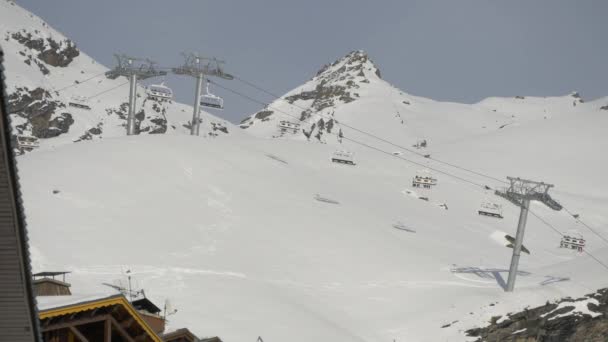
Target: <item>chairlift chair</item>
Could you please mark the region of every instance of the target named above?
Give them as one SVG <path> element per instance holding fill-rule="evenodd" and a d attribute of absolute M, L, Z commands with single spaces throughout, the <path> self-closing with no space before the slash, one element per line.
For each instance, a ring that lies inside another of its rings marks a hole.
<path fill-rule="evenodd" d="M 352 152 L 344 151 L 335 151 L 332 156 L 331 162 L 346 164 L 351 165 L 355 165 L 355 164 Z"/>
<path fill-rule="evenodd" d="M 216 109 L 221 110 L 224 108 L 223 104 L 223 98 L 220 97 L 211 93 L 210 94 L 209 87 L 209 81 L 208 81 L 206 86 L 205 93 L 200 95 L 200 105 L 204 107 L 207 107 Z"/>
<path fill-rule="evenodd" d="M 579 251 L 577 252 L 582 252 L 585 247 L 586 242 L 581 233 L 575 230 L 571 230 L 562 236 L 560 243 L 560 248 L 573 249 Z"/>
<path fill-rule="evenodd" d="M 297 133 L 298 130 L 300 125 L 297 123 L 290 122 L 290 121 L 283 120 L 279 122 L 278 127 L 279 129 L 282 133 L 289 132 L 293 134 Z"/>
<path fill-rule="evenodd" d="M 88 99 L 86 97 L 78 96 L 72 96 L 69 102 L 68 103 L 69 106 L 87 110 L 91 110 Z"/>
<path fill-rule="evenodd" d="M 417 172 L 412 181 L 412 186 L 415 187 L 421 187 L 429 189 L 433 186 L 437 185 L 437 179 L 433 177 L 431 173 L 427 170 L 421 170 Z"/>
<path fill-rule="evenodd" d="M 499 204 L 488 202 L 482 202 L 478 211 L 479 216 L 480 215 L 487 216 L 499 218 L 503 219 L 502 210 L 502 206 Z"/>
<path fill-rule="evenodd" d="M 146 88 L 146 92 L 148 96 L 148 97 L 153 98 L 160 100 L 171 100 L 173 96 L 173 94 L 172 89 L 164 85 L 164 81 L 159 84 L 152 84 Z"/>
<path fill-rule="evenodd" d="M 16 139 L 17 141 L 17 145 L 18 149 L 27 151 L 31 151 L 34 149 L 39 147 L 39 140 L 37 137 L 26 135 L 17 135 Z"/>

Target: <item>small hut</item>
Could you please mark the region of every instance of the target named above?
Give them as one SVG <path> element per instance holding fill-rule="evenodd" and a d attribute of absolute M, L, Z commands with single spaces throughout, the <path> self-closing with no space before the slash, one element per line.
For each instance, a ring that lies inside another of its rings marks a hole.
<path fill-rule="evenodd" d="M 40 272 L 32 275 L 33 279 L 34 293 L 37 296 L 64 296 L 71 295 L 70 284 L 66 282 L 66 274 L 69 274 L 70 272 L 61 271 L 55 272 Z"/>

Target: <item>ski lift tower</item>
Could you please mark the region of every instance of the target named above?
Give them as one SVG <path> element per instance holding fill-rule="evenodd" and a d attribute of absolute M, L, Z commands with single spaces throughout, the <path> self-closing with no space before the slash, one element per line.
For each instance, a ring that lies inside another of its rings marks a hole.
<path fill-rule="evenodd" d="M 509 272 L 506 291 L 511 293 L 514 288 L 523 241 L 524 234 L 530 203 L 531 200 L 536 200 L 546 205 L 550 208 L 557 211 L 561 210 L 562 206 L 557 202 L 551 198 L 548 192 L 553 185 L 540 182 L 532 181 L 519 178 L 507 177 L 510 183 L 509 187 L 502 191 L 496 190 L 495 194 L 504 198 L 521 208 L 515 242 L 513 245 L 513 252 Z"/>
<path fill-rule="evenodd" d="M 104 74 L 111 79 L 115 79 L 120 76 L 124 76 L 128 78 L 130 83 L 129 100 L 129 109 L 127 123 L 127 135 L 131 135 L 135 134 L 135 123 L 136 101 L 136 87 L 138 79 L 144 79 L 166 75 L 168 72 L 156 70 L 153 65 L 156 64 L 148 59 L 141 59 L 121 54 L 116 54 L 114 55 L 117 60 L 117 66 Z M 136 66 L 136 61 L 139 61 Z"/>
<path fill-rule="evenodd" d="M 191 135 L 199 135 L 200 127 L 200 97 L 202 85 L 204 78 L 210 76 L 217 77 L 228 80 L 232 80 L 234 77 L 224 72 L 221 66 L 224 62 L 215 58 L 206 58 L 194 53 L 188 54 L 184 53 L 182 54 L 185 60 L 183 66 L 171 69 L 174 74 L 194 77 L 197 80 L 196 85 L 194 107 L 193 116 L 191 124 Z"/>

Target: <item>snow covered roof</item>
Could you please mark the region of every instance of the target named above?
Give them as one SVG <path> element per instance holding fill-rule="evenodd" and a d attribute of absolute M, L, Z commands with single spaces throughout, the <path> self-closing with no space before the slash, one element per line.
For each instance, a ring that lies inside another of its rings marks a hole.
<path fill-rule="evenodd" d="M 43 321 L 61 317 L 68 322 L 73 319 L 74 315 L 83 312 L 89 312 L 100 314 L 105 310 L 109 315 L 117 309 L 125 313 L 121 317 L 131 316 L 137 323 L 137 329 L 148 337 L 146 341 L 162 342 L 162 340 L 122 294 L 112 294 L 103 293 L 99 294 L 86 294 L 67 296 L 55 296 L 37 297 L 39 313 L 39 319 Z"/>
<path fill-rule="evenodd" d="M 124 297 L 119 294 L 97 294 L 86 294 L 63 296 L 38 296 L 36 299 L 38 308 L 41 312 L 54 309 L 62 308 L 95 302 L 113 298 Z"/>
<path fill-rule="evenodd" d="M 59 271 L 57 272 L 39 272 L 32 275 L 33 277 L 42 276 L 40 277 L 54 276 L 68 274 L 72 272 L 66 271 Z"/>
<path fill-rule="evenodd" d="M 131 303 L 136 309 L 140 310 L 144 310 L 151 313 L 156 314 L 160 313 L 161 311 L 162 310 L 151 301 L 148 298 L 144 297 L 136 300 L 133 300 Z"/>

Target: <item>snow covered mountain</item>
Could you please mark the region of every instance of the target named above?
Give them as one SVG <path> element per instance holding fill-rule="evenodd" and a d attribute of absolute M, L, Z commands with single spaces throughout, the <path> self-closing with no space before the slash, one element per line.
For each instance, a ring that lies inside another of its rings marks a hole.
<path fill-rule="evenodd" d="M 123 280 L 129 268 L 135 284 L 159 304 L 168 297 L 180 311 L 169 319 L 170 328 L 187 326 L 200 335 L 220 335 L 225 342 L 254 341 L 259 335 L 266 341 L 467 341 L 466 330 L 484 326 L 493 317 L 566 296 L 579 296 L 607 285 L 606 270 L 587 255 L 559 248 L 561 236 L 544 224 L 544 220 L 566 235 L 573 229 L 586 237 L 588 250 L 600 260 L 608 261 L 608 245 L 568 213 L 533 204 L 524 244 L 531 253 L 522 255 L 516 293 L 503 292 L 511 252 L 506 235 L 514 235 L 520 210 L 491 191 L 505 185 L 492 177 L 519 176 L 555 183 L 554 197 L 599 233 L 608 236 L 608 160 L 603 152 L 608 149 L 608 97 L 585 103 L 577 93 L 559 97 L 490 98 L 472 105 L 441 102 L 410 95 L 382 80 L 380 72 L 365 53 L 357 50 L 321 70 L 315 77 L 240 123 L 246 134 L 230 134 L 224 139 L 200 139 L 180 134 L 191 115 L 191 107 L 175 103 L 146 101 L 139 131 L 158 134 L 124 136 L 126 90 L 101 93 L 126 81 L 92 77 L 107 71 L 38 19 L 10 2 L 0 2 L 5 53 L 14 109 L 19 103 L 29 106 L 12 116 L 16 130 L 44 137 L 43 144 L 59 146 L 19 156 L 19 170 L 36 271 L 60 269 L 72 271 L 73 293 L 102 291 L 105 283 Z M 432 189 L 412 188 L 412 178 L 424 167 L 438 180 Z M 503 220 L 478 215 L 479 205 L 486 200 L 503 206 Z M 332 164 L 331 157 L 336 148 L 354 152 L 356 165 Z M 94 96 L 90 112 L 67 105 L 72 96 Z M 208 116 L 207 134 L 236 129 L 221 120 Z M 423 139 L 429 143 L 414 154 L 405 150 Z M 476 174 L 449 165 L 459 165 L 480 173 Z M 76 140 L 99 140 L 71 144 Z"/>
<path fill-rule="evenodd" d="M 103 74 L 109 70 L 78 49 L 73 42 L 49 26 L 40 18 L 20 7 L 12 1 L 2 0 L 0 4 L 0 29 L 1 45 L 4 51 L 4 62 L 7 78 L 8 107 L 15 133 L 35 136 L 42 139 L 41 146 L 55 146 L 67 143 L 125 135 L 128 95 L 127 78 L 108 79 Z M 193 107 L 170 101 L 159 101 L 147 98 L 144 86 L 138 86 L 137 93 L 138 113 L 136 117 L 136 128 L 139 133 L 156 134 L 164 133 L 175 134 L 188 133 Z M 227 134 L 235 128 L 231 124 L 208 113 L 203 113 L 203 134 L 212 136 Z M 69 103 L 81 104 L 89 108 L 77 107 Z"/>
<path fill-rule="evenodd" d="M 472 105 L 437 101 L 407 94 L 382 79 L 380 70 L 363 51 L 353 51 L 330 65 L 323 66 L 312 79 L 282 96 L 263 109 L 243 120 L 239 126 L 257 137 L 303 140 L 332 144 L 339 144 L 343 142 L 341 135 L 368 143 L 379 143 L 366 132 L 403 146 L 411 146 L 422 140 L 427 140 L 427 153 L 439 146 L 475 136 L 490 135 L 500 130 L 507 129 L 532 121 L 547 120 L 565 115 L 574 115 L 608 108 L 608 100 L 585 103 L 577 92 L 558 97 L 539 97 L 489 98 Z"/>

